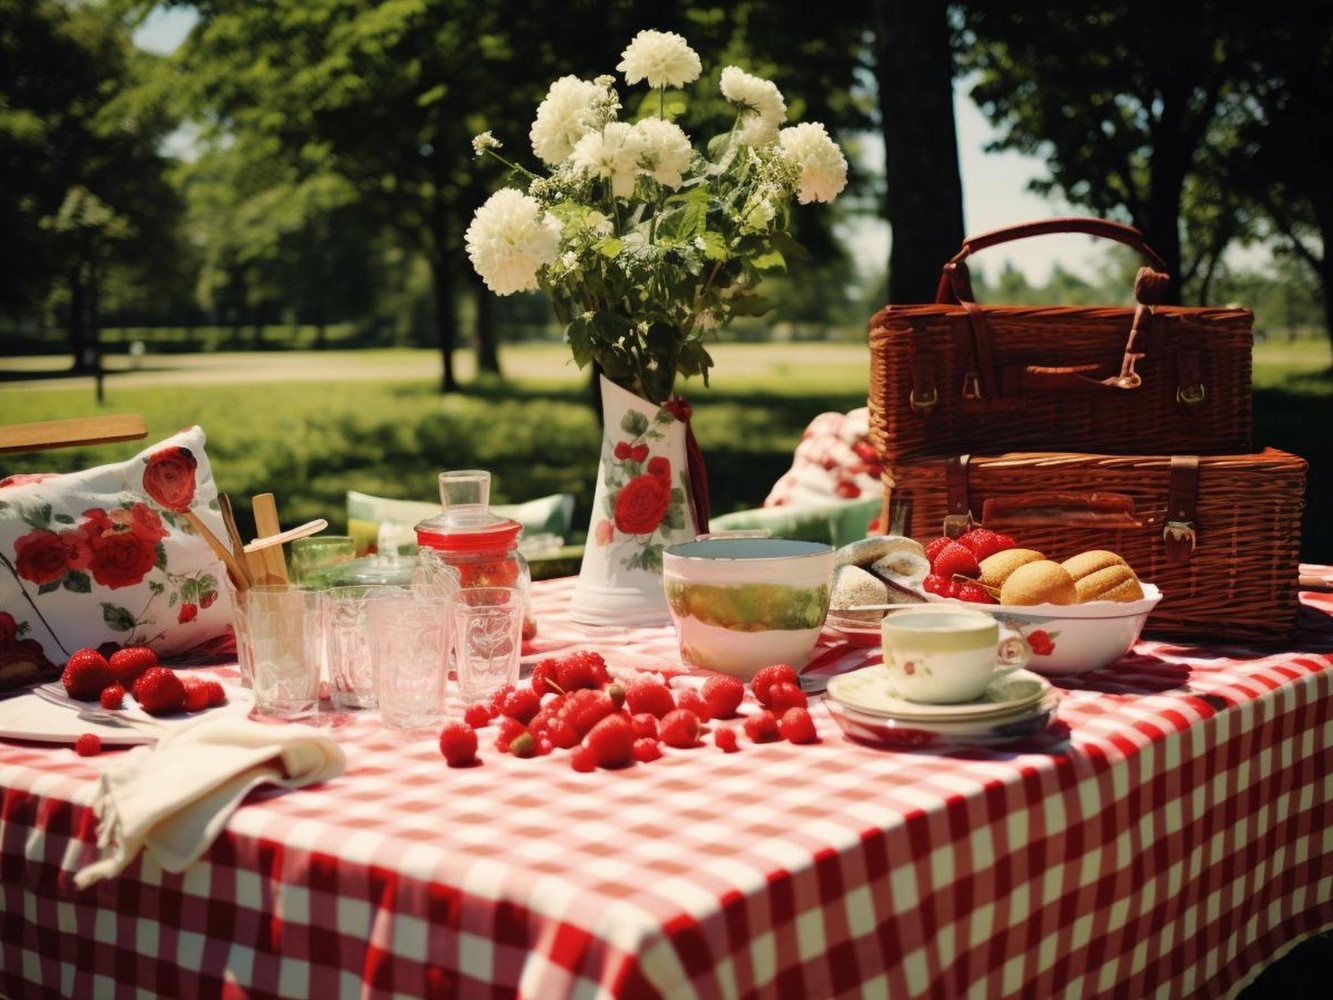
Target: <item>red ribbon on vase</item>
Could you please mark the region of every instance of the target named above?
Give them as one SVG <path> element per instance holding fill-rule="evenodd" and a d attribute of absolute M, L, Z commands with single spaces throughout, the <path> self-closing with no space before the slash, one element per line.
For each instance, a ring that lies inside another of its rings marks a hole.
<path fill-rule="evenodd" d="M 698 521 L 697 528 L 700 535 L 709 531 L 710 503 L 706 469 L 702 453 L 689 421 L 693 410 L 683 397 L 677 396 L 662 404 L 664 408 L 685 425 L 687 461 L 691 487 L 692 501 Z"/>

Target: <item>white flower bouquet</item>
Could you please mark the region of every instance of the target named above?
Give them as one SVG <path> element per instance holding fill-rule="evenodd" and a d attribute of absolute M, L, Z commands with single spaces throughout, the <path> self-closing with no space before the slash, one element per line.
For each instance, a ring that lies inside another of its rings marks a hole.
<path fill-rule="evenodd" d="M 474 149 L 507 165 L 521 186 L 501 188 L 478 209 L 465 235 L 471 264 L 491 290 L 501 295 L 540 289 L 548 295 L 579 367 L 595 362 L 610 380 L 654 404 L 670 398 L 677 376 L 707 376 L 713 361 L 704 346 L 704 337 L 737 316 L 763 314 L 769 305 L 756 291 L 765 275 L 782 269 L 797 246 L 787 232 L 791 203 L 831 202 L 846 185 L 847 161 L 820 123 L 785 125 L 786 103 L 775 84 L 731 65 L 720 72 L 720 92 L 735 110 L 733 125 L 698 149 L 676 121 L 684 102 L 666 91 L 695 82 L 703 69 L 698 55 L 674 32 L 642 31 L 629 44 L 618 67 L 628 86 L 645 81 L 658 95 L 642 105 L 650 110 L 636 121 L 620 120 L 621 104 L 611 75 L 588 81 L 566 75 L 552 84 L 530 129 L 531 150 L 547 169 L 542 175 L 507 160 L 489 131 L 474 138 Z"/>

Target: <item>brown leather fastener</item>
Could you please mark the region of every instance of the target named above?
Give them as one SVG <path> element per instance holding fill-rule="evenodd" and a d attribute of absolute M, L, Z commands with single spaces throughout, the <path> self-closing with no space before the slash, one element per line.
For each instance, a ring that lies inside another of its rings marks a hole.
<path fill-rule="evenodd" d="M 1187 406 L 1192 406 L 1202 402 L 1206 395 L 1200 367 L 1200 356 L 1197 347 L 1192 346 L 1186 347 L 1182 346 L 1176 353 L 1177 375 L 1178 379 L 1176 396 L 1177 401 Z"/>
<path fill-rule="evenodd" d="M 1195 523 L 1199 472 L 1199 461 L 1197 456 L 1173 456 L 1171 460 L 1167 515 L 1163 530 L 1167 565 L 1183 565 L 1189 562 L 1197 545 L 1197 528 Z"/>
<path fill-rule="evenodd" d="M 909 403 L 913 411 L 923 415 L 937 404 L 939 395 L 935 363 L 935 354 L 929 345 L 930 337 L 918 329 L 910 340 L 908 357 L 910 378 L 912 386 L 909 395 Z"/>
<path fill-rule="evenodd" d="M 948 458 L 946 464 L 947 513 L 942 528 L 942 534 L 948 537 L 957 537 L 971 528 L 973 523 L 970 507 L 968 485 L 968 466 L 970 455 L 964 454 Z"/>

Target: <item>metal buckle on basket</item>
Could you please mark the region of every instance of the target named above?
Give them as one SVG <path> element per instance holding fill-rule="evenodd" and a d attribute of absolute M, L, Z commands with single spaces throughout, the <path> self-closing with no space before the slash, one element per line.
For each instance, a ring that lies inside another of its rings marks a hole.
<path fill-rule="evenodd" d="M 1187 543 L 1191 553 L 1195 550 L 1197 542 L 1197 535 L 1193 522 L 1183 521 L 1166 521 L 1163 530 L 1163 538 L 1169 544 L 1182 544 Z"/>
<path fill-rule="evenodd" d="M 917 412 L 924 412 L 934 407 L 938 401 L 938 388 L 933 386 L 924 394 L 919 397 L 914 389 L 910 390 L 909 395 L 909 403 L 912 409 Z"/>
<path fill-rule="evenodd" d="M 1186 405 L 1196 405 L 1204 400 L 1206 395 L 1206 387 L 1201 383 L 1196 383 L 1189 386 L 1178 386 L 1176 396 L 1177 401 Z"/>
<path fill-rule="evenodd" d="M 962 390 L 962 398 L 968 400 L 980 400 L 983 396 L 978 374 L 974 371 L 969 371 L 964 374 Z"/>
<path fill-rule="evenodd" d="M 970 510 L 967 514 L 950 514 L 945 516 L 943 520 L 942 533 L 945 537 L 957 538 L 964 534 L 973 527 L 974 523 Z"/>

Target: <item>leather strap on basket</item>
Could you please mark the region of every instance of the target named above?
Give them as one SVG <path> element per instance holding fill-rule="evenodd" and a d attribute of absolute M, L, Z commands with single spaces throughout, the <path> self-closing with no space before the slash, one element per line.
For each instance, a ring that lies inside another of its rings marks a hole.
<path fill-rule="evenodd" d="M 948 458 L 945 467 L 947 510 L 942 527 L 942 534 L 947 537 L 956 538 L 968 531 L 973 526 L 968 489 L 968 465 L 971 455 L 964 454 Z"/>
<path fill-rule="evenodd" d="M 965 400 L 994 402 L 998 399 L 1000 385 L 992 354 L 992 338 L 983 308 L 976 303 L 966 259 L 971 254 L 1005 242 L 1036 236 L 1065 233 L 1081 233 L 1114 240 L 1137 250 L 1153 266 L 1140 268 L 1135 283 L 1136 309 L 1119 373 L 1101 380 L 1077 373 L 1076 377 L 1089 385 L 1125 389 L 1137 388 L 1142 381 L 1134 367 L 1144 354 L 1135 350 L 1137 340 L 1153 305 L 1160 303 L 1170 285 L 1165 262 L 1145 241 L 1141 233 L 1132 227 L 1096 218 L 1060 217 L 1004 228 L 966 239 L 959 252 L 944 265 L 936 296 L 936 303 L 961 305 L 967 313 L 971 335 L 970 359 L 964 378 L 963 396 Z M 1071 373 L 1056 366 L 1031 366 L 1028 373 L 1039 378 L 1048 373 L 1066 382 Z"/>
<path fill-rule="evenodd" d="M 1171 460 L 1168 499 L 1168 508 L 1163 530 L 1163 537 L 1165 545 L 1165 558 L 1168 565 L 1178 566 L 1188 564 L 1197 545 L 1197 531 L 1195 522 L 1199 472 L 1199 461 L 1197 456 L 1173 456 Z"/>

